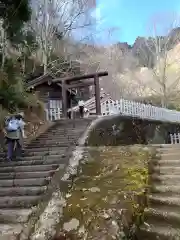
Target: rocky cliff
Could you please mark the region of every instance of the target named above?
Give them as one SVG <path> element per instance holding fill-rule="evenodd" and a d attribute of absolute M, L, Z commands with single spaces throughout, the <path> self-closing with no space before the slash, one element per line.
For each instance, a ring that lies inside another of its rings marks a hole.
<path fill-rule="evenodd" d="M 180 42 L 180 27 L 179 27 L 170 31 L 168 35 L 166 36 L 158 36 L 155 38 L 151 37 L 147 38 L 143 37 L 137 37 L 133 45 L 129 45 L 128 43 L 124 42 L 120 42 L 116 45 L 122 50 L 122 52 L 127 54 L 129 51 L 134 57 L 138 58 L 139 62 L 139 66 L 141 66 L 151 68 L 154 66 L 155 62 L 154 58 L 153 53 L 155 50 L 155 42 L 159 40 L 158 44 L 162 50 L 162 53 L 164 48 L 166 48 L 168 52 L 170 50 L 176 45 Z"/>

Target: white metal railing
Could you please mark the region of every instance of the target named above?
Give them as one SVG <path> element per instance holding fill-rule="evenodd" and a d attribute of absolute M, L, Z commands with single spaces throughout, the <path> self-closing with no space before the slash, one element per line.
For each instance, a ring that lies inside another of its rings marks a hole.
<path fill-rule="evenodd" d="M 62 115 L 62 108 L 48 108 L 50 109 L 45 109 L 46 115 L 46 120 L 49 121 L 60 120 Z"/>
<path fill-rule="evenodd" d="M 164 122 L 175 122 L 180 123 L 180 112 L 179 112 L 175 110 L 170 110 L 165 108 L 157 107 L 147 104 L 143 104 L 138 102 L 121 99 L 119 100 L 108 100 L 104 102 L 101 103 L 101 114 L 104 116 L 118 114 L 120 114 L 124 116 L 135 117 L 143 119 L 159 121 Z M 49 106 L 46 110 L 46 119 L 51 121 L 60 119 L 62 115 L 62 102 L 58 101 L 51 101 Z M 78 106 L 76 106 L 70 109 L 74 112 L 78 111 Z M 92 110 L 87 107 L 88 107 L 85 101 L 85 108 L 86 108 L 90 111 Z"/>
<path fill-rule="evenodd" d="M 180 133 L 172 133 L 174 134 L 170 134 L 170 138 L 171 144 L 175 144 L 179 143 L 180 145 Z"/>
<path fill-rule="evenodd" d="M 45 110 L 46 112 L 46 120 L 51 121 L 57 120 L 61 119 L 62 113 L 62 101 L 60 100 L 49 100 L 47 107 Z"/>
<path fill-rule="evenodd" d="M 170 110 L 165 108 L 157 107 L 148 104 L 144 104 L 137 102 L 120 99 L 122 100 L 117 100 L 115 101 L 109 100 L 101 104 L 101 112 L 103 116 L 111 115 L 116 114 L 121 114 L 124 116 L 139 117 L 137 118 L 152 120 L 162 121 L 169 122 L 180 122 L 180 112 L 179 112 L 175 110 Z"/>

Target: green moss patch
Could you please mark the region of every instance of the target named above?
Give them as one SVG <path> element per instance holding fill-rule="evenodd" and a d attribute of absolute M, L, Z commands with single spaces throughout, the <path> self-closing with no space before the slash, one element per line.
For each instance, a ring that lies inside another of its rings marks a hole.
<path fill-rule="evenodd" d="M 147 148 L 139 147 L 105 147 L 101 148 L 91 148 L 80 164 L 78 177 L 74 181 L 73 185 L 66 197 L 67 197 L 67 204 L 65 208 L 61 224 L 58 228 L 58 234 L 65 234 L 71 236 L 70 239 L 100 239 L 106 237 L 105 239 L 131 239 L 136 229 L 143 221 L 143 213 L 146 206 L 145 196 L 148 188 L 148 163 L 151 158 L 151 153 Z"/>

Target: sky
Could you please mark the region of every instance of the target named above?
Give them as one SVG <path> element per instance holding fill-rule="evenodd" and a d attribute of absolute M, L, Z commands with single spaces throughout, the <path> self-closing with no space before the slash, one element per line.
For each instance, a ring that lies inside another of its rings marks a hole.
<path fill-rule="evenodd" d="M 106 44 L 110 42 L 113 43 L 119 41 L 123 42 L 127 42 L 132 45 L 138 36 L 147 36 L 152 35 L 153 30 L 153 23 L 159 24 L 159 31 L 165 32 L 165 27 L 167 31 L 167 27 L 173 22 L 177 22 L 173 25 L 177 27 L 179 21 L 177 15 L 180 11 L 180 1 L 178 0 L 121 0 L 97 0 L 96 10 L 94 11 L 93 16 L 95 16 L 97 21 L 97 26 L 98 38 L 101 43 Z M 110 35 L 108 29 L 115 29 L 110 31 Z"/>

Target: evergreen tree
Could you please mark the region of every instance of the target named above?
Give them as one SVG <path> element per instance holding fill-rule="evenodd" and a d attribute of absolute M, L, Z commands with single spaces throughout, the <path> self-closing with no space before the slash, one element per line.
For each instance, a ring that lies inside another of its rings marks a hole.
<path fill-rule="evenodd" d="M 7 33 L 9 40 L 13 40 L 21 31 L 22 28 L 24 24 L 25 23 L 29 21 L 31 16 L 31 10 L 29 2 L 29 0 L 0 0 L 0 19 L 4 20 L 3 21 L 3 26 Z"/>
<path fill-rule="evenodd" d="M 20 110 L 21 109 L 26 109 L 31 107 L 42 108 L 41 104 L 36 96 L 32 94 L 27 92 L 26 88 L 26 84 L 20 70 L 19 63 L 16 57 L 11 59 L 8 55 L 5 59 L 3 66 L 0 70 L 0 127 L 3 117 L 4 113 L 10 112 L 12 113 Z M 18 49 L 20 48 L 22 49 L 21 54 L 23 55 L 19 57 L 21 61 L 25 62 L 33 48 L 37 47 L 34 41 L 34 35 L 30 32 L 24 30 L 24 24 L 28 22 L 31 16 L 31 9 L 29 4 L 29 0 L 0 0 L 0 18 L 3 22 L 3 27 L 6 33 L 6 40 L 11 42 L 11 46 L 12 46 Z"/>

